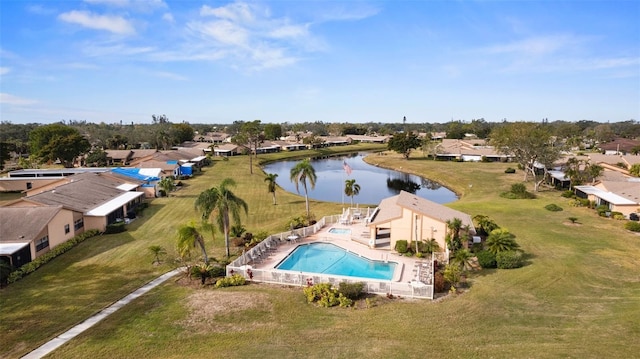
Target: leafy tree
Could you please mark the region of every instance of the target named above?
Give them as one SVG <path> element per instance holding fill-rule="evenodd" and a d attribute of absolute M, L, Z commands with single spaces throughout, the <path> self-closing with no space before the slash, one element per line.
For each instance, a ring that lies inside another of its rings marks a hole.
<path fill-rule="evenodd" d="M 200 263 L 190 268 L 190 274 L 192 277 L 199 278 L 201 282 L 202 285 L 204 285 L 206 281 L 207 278 L 211 277 L 211 272 L 212 272 L 214 268 L 211 264 L 205 263 Z"/>
<path fill-rule="evenodd" d="M 160 264 L 160 256 L 165 254 L 167 253 L 164 247 L 157 245 L 153 245 L 148 247 L 149 251 L 154 255 L 154 261 L 151 263 L 156 263 Z"/>
<path fill-rule="evenodd" d="M 107 153 L 101 149 L 95 149 L 88 154 L 85 161 L 87 165 L 94 166 L 98 166 L 98 167 L 107 165 Z"/>
<path fill-rule="evenodd" d="M 40 159 L 46 161 L 55 161 L 59 159 L 65 167 L 72 167 L 74 159 L 81 154 L 86 153 L 91 147 L 88 141 L 81 135 L 77 129 L 57 123 L 38 127 L 29 133 L 29 138 L 31 150 L 31 154 Z"/>
<path fill-rule="evenodd" d="M 353 207 L 353 198 L 354 196 L 359 194 L 361 188 L 359 184 L 357 184 L 355 179 L 347 179 L 349 180 L 345 180 L 345 184 L 344 193 L 351 198 L 351 207 Z"/>
<path fill-rule="evenodd" d="M 392 150 L 398 153 L 403 155 L 405 159 L 408 159 L 412 150 L 414 149 L 421 148 L 422 142 L 417 135 L 410 131 L 408 132 L 404 132 L 396 133 L 389 141 L 387 146 L 389 150 Z"/>
<path fill-rule="evenodd" d="M 567 160 L 563 166 L 564 175 L 569 178 L 572 187 L 574 186 L 583 184 L 590 181 L 590 182 L 594 183 L 598 177 L 602 175 L 604 168 L 599 165 L 586 160 L 579 159 L 576 157 L 572 157 Z"/>
<path fill-rule="evenodd" d="M 515 250 L 520 247 L 515 240 L 515 236 L 511 233 L 505 228 L 499 228 L 492 231 L 487 238 L 485 245 L 487 250 L 495 254 L 505 251 Z"/>
<path fill-rule="evenodd" d="M 279 140 L 282 136 L 282 126 L 279 124 L 265 124 L 264 129 L 264 135 L 265 139 L 274 140 Z"/>
<path fill-rule="evenodd" d="M 317 178 L 314 167 L 313 167 L 308 159 L 304 159 L 295 165 L 290 171 L 290 180 L 294 182 L 296 189 L 299 194 L 299 183 L 303 183 L 302 184 L 305 194 L 306 212 L 307 218 L 310 218 L 309 200 L 308 196 L 307 181 L 308 180 L 311 186 L 312 190 L 315 186 Z"/>
<path fill-rule="evenodd" d="M 268 185 L 268 192 L 273 194 L 272 195 L 273 199 L 273 204 L 275 205 L 277 204 L 276 199 L 276 192 L 275 194 L 277 187 L 276 179 L 279 175 L 277 174 L 268 173 L 264 179 L 265 183 L 266 181 Z"/>
<path fill-rule="evenodd" d="M 10 155 L 9 153 L 14 147 L 8 142 L 0 141 L 0 170 L 4 170 L 4 163 L 5 161 L 10 159 Z"/>
<path fill-rule="evenodd" d="M 173 143 L 179 144 L 188 141 L 192 141 L 195 133 L 193 128 L 189 124 L 183 123 L 173 124 L 171 128 L 171 132 L 173 139 Z"/>
<path fill-rule="evenodd" d="M 552 136 L 547 127 L 536 123 L 521 122 L 507 123 L 493 129 L 490 136 L 490 143 L 495 147 L 498 152 L 513 156 L 516 161 L 524 168 L 524 182 L 528 179 L 530 173 L 535 181 L 535 191 L 538 191 L 539 186 L 548 176 L 547 169 L 551 167 L 556 160 L 560 158 L 561 154 L 561 147 L 554 144 Z M 543 167 L 543 174 L 540 180 L 536 180 L 536 165 L 540 163 Z"/>
<path fill-rule="evenodd" d="M 636 177 L 640 177 L 640 164 L 636 163 L 637 164 L 633 164 L 629 170 L 629 172 L 632 176 Z"/>
<path fill-rule="evenodd" d="M 9 276 L 12 271 L 12 267 L 10 263 L 2 258 L 0 258 L 0 288 L 7 284 Z"/>
<path fill-rule="evenodd" d="M 235 181 L 230 178 L 225 178 L 218 187 L 214 187 L 206 190 L 199 194 L 196 200 L 195 205 L 196 209 L 202 212 L 202 219 L 208 219 L 215 214 L 215 221 L 224 234 L 225 242 L 226 256 L 230 257 L 229 245 L 230 221 L 231 217 L 235 223 L 240 223 L 240 210 L 243 209 L 246 215 L 248 212 L 248 205 L 244 200 L 234 194 L 229 188 L 236 185 Z"/>
<path fill-rule="evenodd" d="M 159 188 L 169 197 L 170 196 L 170 192 L 174 191 L 176 189 L 176 185 L 174 179 L 171 177 L 163 177 L 158 183 Z"/>
<path fill-rule="evenodd" d="M 182 257 L 188 256 L 192 247 L 199 246 L 202 252 L 203 258 L 204 263 L 209 264 L 209 259 L 205 247 L 204 239 L 197 228 L 194 221 L 190 221 L 189 223 L 180 226 L 177 231 L 177 247 L 178 251 Z"/>

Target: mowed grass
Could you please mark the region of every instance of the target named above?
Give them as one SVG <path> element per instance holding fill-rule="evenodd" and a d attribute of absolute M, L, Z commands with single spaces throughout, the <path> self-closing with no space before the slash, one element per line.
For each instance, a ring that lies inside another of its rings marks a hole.
<path fill-rule="evenodd" d="M 640 349 L 640 237 L 622 229 L 623 222 L 599 218 L 592 210 L 570 207 L 557 191 L 545 190 L 535 200 L 507 200 L 498 195 L 523 178 L 521 173 L 503 174 L 507 164 L 438 162 L 422 160 L 418 155 L 405 162 L 394 154 L 368 156 L 368 162 L 418 174 L 442 182 L 462 196 L 450 206 L 473 215 L 484 213 L 512 232 L 529 257 L 526 267 L 513 270 L 483 270 L 470 276 L 470 291 L 435 302 L 422 300 L 380 300 L 371 308 L 345 309 L 325 309 L 306 304 L 300 289 L 255 284 L 239 288 L 217 289 L 194 289 L 168 282 L 140 298 L 53 353 L 50 357 L 69 358 L 99 357 L 182 358 L 196 357 L 261 358 L 445 357 L 478 358 L 635 357 Z M 278 191 L 278 206 L 273 206 L 261 173 L 248 176 L 248 162 L 245 157 L 216 163 L 174 197 L 155 200 L 150 210 L 123 235 L 96 237 L 0 293 L 3 340 L 1 353 L 10 358 L 21 355 L 169 268 L 169 264 L 154 268 L 147 246 L 158 243 L 173 251 L 175 225 L 197 217 L 192 208 L 195 194 L 226 177 L 233 177 L 239 184 L 235 192 L 250 202 L 250 215 L 244 222 L 249 230 L 280 231 L 287 218 L 304 212 L 304 198 Z M 312 210 L 318 215 L 339 212 L 339 205 L 312 203 Z M 214 241 L 208 238 L 214 256 L 220 257 L 224 251 L 219 233 Z M 543 207 L 554 202 L 565 209 L 561 212 L 549 212 Z M 194 306 L 193 297 L 207 295 L 211 299 Z M 567 217 L 577 217 L 579 225 L 572 225 Z"/>

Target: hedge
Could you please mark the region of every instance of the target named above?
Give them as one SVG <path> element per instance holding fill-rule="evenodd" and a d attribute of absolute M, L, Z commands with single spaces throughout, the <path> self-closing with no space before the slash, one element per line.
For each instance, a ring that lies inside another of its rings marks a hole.
<path fill-rule="evenodd" d="M 89 230 L 81 234 L 75 236 L 69 240 L 53 248 L 48 252 L 30 262 L 25 264 L 19 268 L 10 273 L 8 279 L 8 284 L 13 283 L 21 279 L 25 276 L 35 271 L 40 267 L 50 261 L 54 258 L 68 251 L 80 243 L 89 238 L 96 236 L 100 232 L 94 229 L 93 230 Z"/>

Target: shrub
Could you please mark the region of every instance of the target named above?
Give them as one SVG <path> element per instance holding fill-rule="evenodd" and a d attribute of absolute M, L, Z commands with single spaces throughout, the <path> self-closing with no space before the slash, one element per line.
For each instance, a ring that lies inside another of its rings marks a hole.
<path fill-rule="evenodd" d="M 434 274 L 434 291 L 438 293 L 444 292 L 445 288 L 445 280 L 443 274 L 439 271 Z"/>
<path fill-rule="evenodd" d="M 244 246 L 247 241 L 244 240 L 246 239 L 239 237 L 235 237 L 231 238 L 231 243 L 233 246 L 240 247 Z"/>
<path fill-rule="evenodd" d="M 213 266 L 209 271 L 208 275 L 212 278 L 223 277 L 226 275 L 226 270 L 224 267 L 220 266 Z"/>
<path fill-rule="evenodd" d="M 458 265 L 451 263 L 446 265 L 443 274 L 445 281 L 451 284 L 451 285 L 455 285 L 460 282 L 461 277 L 462 273 L 462 268 Z"/>
<path fill-rule="evenodd" d="M 395 249 L 397 252 L 402 254 L 407 253 L 408 249 L 408 244 L 407 240 L 398 240 L 395 245 Z"/>
<path fill-rule="evenodd" d="M 509 167 L 506 169 L 505 169 L 504 173 L 511 174 L 516 172 L 516 169 Z"/>
<path fill-rule="evenodd" d="M 360 282 L 353 283 L 343 282 L 339 282 L 338 292 L 350 299 L 355 300 L 362 296 L 364 287 L 364 283 Z"/>
<path fill-rule="evenodd" d="M 562 192 L 561 196 L 565 198 L 572 198 L 574 195 L 573 191 L 569 190 L 566 190 Z"/>
<path fill-rule="evenodd" d="M 107 225 L 104 233 L 107 234 L 112 234 L 124 232 L 126 230 L 125 223 L 126 222 L 118 222 L 113 224 Z"/>
<path fill-rule="evenodd" d="M 476 253 L 478 254 L 476 254 L 478 261 L 479 265 L 483 268 L 497 268 L 496 255 L 491 252 L 487 250 L 483 250 Z"/>
<path fill-rule="evenodd" d="M 216 288 L 245 285 L 246 283 L 246 279 L 241 275 L 237 274 L 233 274 L 231 277 L 227 277 L 219 279 L 215 284 Z"/>
<path fill-rule="evenodd" d="M 562 207 L 559 206 L 555 204 L 549 204 L 545 206 L 545 210 L 546 209 L 553 212 L 561 211 L 563 210 Z"/>
<path fill-rule="evenodd" d="M 640 222 L 633 221 L 629 221 L 625 223 L 624 228 L 627 230 L 635 232 L 640 232 Z"/>
<path fill-rule="evenodd" d="M 511 192 L 517 195 L 523 195 L 527 193 L 526 188 L 526 186 L 522 183 L 516 183 L 511 185 Z"/>
<path fill-rule="evenodd" d="M 568 217 L 567 219 L 572 223 L 576 223 L 578 222 L 578 218 L 576 217 Z"/>
<path fill-rule="evenodd" d="M 504 198 L 511 199 L 531 199 L 535 198 L 535 195 L 531 193 L 526 191 L 526 186 L 522 183 L 516 183 L 512 184 L 510 192 L 503 192 L 500 196 Z"/>
<path fill-rule="evenodd" d="M 320 306 L 327 307 L 332 307 L 338 305 L 344 307 L 353 305 L 353 301 L 342 294 L 329 283 L 319 283 L 312 286 L 308 286 L 303 289 L 303 293 L 304 293 L 308 303 L 317 302 Z"/>
<path fill-rule="evenodd" d="M 496 260 L 497 268 L 502 269 L 510 269 L 522 267 L 523 264 L 522 253 L 518 251 L 503 251 L 496 254 Z"/>
<path fill-rule="evenodd" d="M 608 212 L 610 215 L 610 210 L 608 206 L 606 205 L 600 205 L 596 207 L 596 210 L 599 216 L 606 217 L 608 216 Z"/>

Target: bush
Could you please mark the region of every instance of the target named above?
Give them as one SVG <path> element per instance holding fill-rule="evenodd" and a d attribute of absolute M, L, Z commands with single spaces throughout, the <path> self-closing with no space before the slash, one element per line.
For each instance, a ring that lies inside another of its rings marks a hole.
<path fill-rule="evenodd" d="M 510 192 L 502 192 L 501 197 L 509 199 L 531 199 L 535 198 L 535 195 L 529 192 L 527 192 L 526 187 L 523 183 L 516 183 L 512 184 Z"/>
<path fill-rule="evenodd" d="M 48 252 L 28 263 L 22 266 L 11 273 L 10 274 L 7 282 L 12 283 L 35 271 L 41 266 L 47 263 L 54 258 L 66 252 L 87 239 L 97 235 L 100 231 L 93 229 L 95 230 L 89 230 L 72 238 L 65 242 L 60 244 L 53 248 Z"/>
<path fill-rule="evenodd" d="M 545 206 L 545 209 L 550 210 L 548 211 L 556 212 L 564 210 L 559 206 L 555 204 L 549 204 Z"/>
<path fill-rule="evenodd" d="M 627 223 L 626 221 L 624 228 L 627 230 L 635 232 L 640 232 L 640 222 L 632 221 L 628 221 Z"/>
<path fill-rule="evenodd" d="M 505 169 L 504 173 L 511 174 L 516 172 L 516 169 L 509 167 L 506 169 Z"/>
<path fill-rule="evenodd" d="M 227 277 L 219 279 L 216 283 L 215 286 L 217 288 L 235 286 L 241 286 L 246 284 L 246 279 L 241 275 L 237 274 L 233 274 L 231 277 Z"/>
<path fill-rule="evenodd" d="M 226 270 L 224 267 L 220 266 L 213 266 L 209 272 L 208 275 L 212 278 L 222 277 L 226 276 Z"/>
<path fill-rule="evenodd" d="M 408 244 L 407 240 L 397 240 L 395 246 L 395 250 L 399 253 L 403 254 L 407 253 L 408 249 Z"/>
<path fill-rule="evenodd" d="M 245 245 L 245 243 L 249 243 L 243 238 L 239 237 L 235 237 L 231 238 L 231 244 L 236 247 L 241 247 Z"/>
<path fill-rule="evenodd" d="M 478 254 L 476 254 L 478 261 L 479 265 L 483 268 L 497 268 L 496 255 L 491 252 L 487 250 L 483 250 L 476 253 Z"/>
<path fill-rule="evenodd" d="M 496 256 L 496 260 L 497 268 L 502 269 L 510 269 L 522 267 L 523 264 L 522 253 L 518 251 L 501 251 Z"/>
<path fill-rule="evenodd" d="M 572 198 L 574 195 L 573 191 L 569 190 L 566 190 L 562 192 L 561 196 L 565 198 Z"/>
<path fill-rule="evenodd" d="M 125 223 L 126 222 L 118 222 L 113 224 L 107 225 L 104 233 L 107 234 L 112 234 L 124 232 L 126 230 Z"/>
<path fill-rule="evenodd" d="M 303 290 L 308 303 L 317 302 L 320 306 L 327 307 L 332 307 L 338 305 L 344 307 L 353 305 L 353 301 L 342 294 L 329 283 L 319 283 L 312 286 L 306 286 Z"/>
<path fill-rule="evenodd" d="M 443 274 L 439 271 L 434 274 L 434 291 L 438 293 L 440 293 L 444 292 L 445 288 L 445 280 Z"/>
<path fill-rule="evenodd" d="M 364 287 L 364 283 L 360 282 L 353 283 L 343 282 L 339 282 L 338 292 L 346 297 L 352 300 L 356 300 L 362 296 Z"/>
<path fill-rule="evenodd" d="M 596 207 L 596 210 L 599 216 L 604 217 L 608 217 L 608 213 L 610 216 L 610 210 L 608 206 L 606 205 L 600 205 Z"/>

